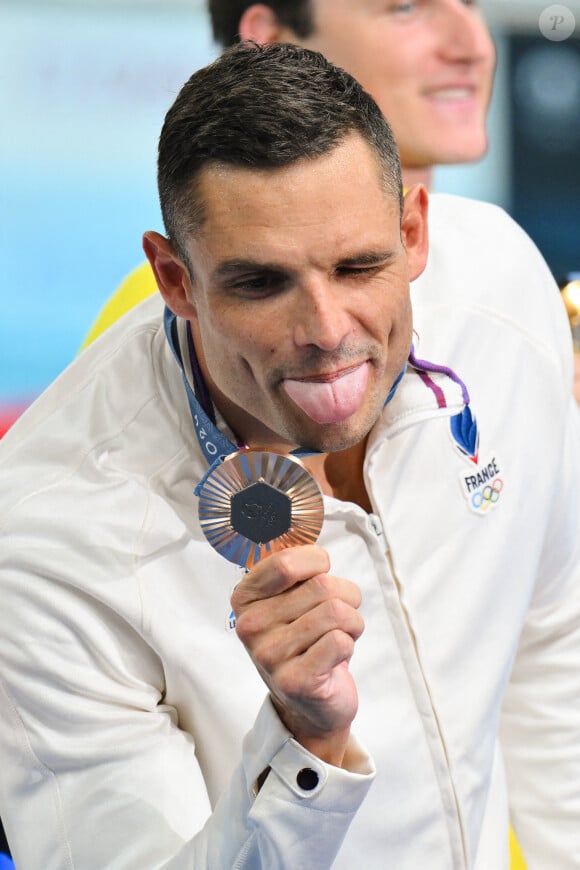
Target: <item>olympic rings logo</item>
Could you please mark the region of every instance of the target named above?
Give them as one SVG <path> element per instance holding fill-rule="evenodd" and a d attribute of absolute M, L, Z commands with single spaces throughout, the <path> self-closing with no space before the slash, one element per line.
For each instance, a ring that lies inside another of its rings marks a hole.
<path fill-rule="evenodd" d="M 473 494 L 471 498 L 471 505 L 475 510 L 484 512 L 498 502 L 504 485 L 502 478 L 496 477 L 491 484 L 485 486 Z"/>

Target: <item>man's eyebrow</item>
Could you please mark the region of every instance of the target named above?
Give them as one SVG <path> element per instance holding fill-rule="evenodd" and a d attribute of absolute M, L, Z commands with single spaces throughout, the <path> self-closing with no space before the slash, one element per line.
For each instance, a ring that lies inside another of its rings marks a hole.
<path fill-rule="evenodd" d="M 233 259 L 224 261 L 217 265 L 213 273 L 214 280 L 226 280 L 240 275 L 253 273 L 279 275 L 287 274 L 288 269 L 278 263 L 249 259 Z M 361 267 L 371 266 L 390 261 L 396 257 L 396 251 L 389 249 L 368 250 L 341 257 L 337 262 L 337 266 L 357 266 Z"/>
<path fill-rule="evenodd" d="M 356 253 L 341 258 L 338 262 L 338 266 L 370 266 L 391 261 L 395 258 L 396 252 L 392 249 L 385 249 L 383 250 L 373 250 Z"/>
<path fill-rule="evenodd" d="M 230 277 L 234 277 L 240 274 L 253 273 L 271 273 L 282 274 L 285 270 L 278 264 L 253 260 L 237 259 L 224 261 L 215 268 L 213 275 L 213 279 L 226 279 Z"/>

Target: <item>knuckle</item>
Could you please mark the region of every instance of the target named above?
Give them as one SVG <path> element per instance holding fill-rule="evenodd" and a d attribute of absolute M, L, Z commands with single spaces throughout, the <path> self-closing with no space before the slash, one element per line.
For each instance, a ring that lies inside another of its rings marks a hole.
<path fill-rule="evenodd" d="M 301 669 L 297 666 L 295 662 L 288 663 L 277 672 L 276 677 L 277 687 L 280 694 L 287 699 L 294 699 L 305 696 L 307 693 L 306 681 Z"/>
<path fill-rule="evenodd" d="M 243 595 L 237 586 L 233 591 L 230 598 L 230 603 L 232 608 L 236 614 L 239 612 L 243 604 Z"/>
<path fill-rule="evenodd" d="M 336 594 L 334 577 L 333 579 L 329 574 L 323 573 L 325 574 L 318 574 L 310 579 L 309 583 L 318 600 L 323 601 L 331 599 Z"/>
<path fill-rule="evenodd" d="M 338 628 L 333 630 L 333 638 L 335 643 L 340 649 L 347 650 L 352 650 L 354 646 L 354 642 L 351 636 L 346 632 Z"/>
<path fill-rule="evenodd" d="M 236 614 L 249 606 L 254 598 L 253 593 L 253 589 L 247 580 L 243 580 L 235 586 L 230 597 L 230 603 L 232 608 Z"/>
<path fill-rule="evenodd" d="M 283 626 L 276 629 L 267 631 L 259 630 L 250 635 L 246 634 L 241 638 L 252 660 L 261 674 L 267 673 L 272 679 L 277 672 L 286 665 L 288 656 L 288 632 Z"/>
<path fill-rule="evenodd" d="M 293 548 L 287 548 L 276 554 L 277 562 L 277 572 L 284 585 L 290 584 L 294 579 L 296 572 L 296 556 L 293 552 Z"/>
<path fill-rule="evenodd" d="M 323 574 L 330 569 L 330 560 L 326 551 L 319 547 L 310 545 L 285 548 L 270 558 L 275 560 L 277 573 L 286 584 L 290 585 L 295 582 L 297 578 L 304 581 L 318 574 Z"/>
<path fill-rule="evenodd" d="M 334 629 L 329 635 L 331 641 L 337 653 L 346 659 L 350 659 L 354 651 L 354 640 L 351 635 L 339 629 Z"/>
<path fill-rule="evenodd" d="M 239 615 L 234 606 L 233 609 L 236 616 L 236 632 L 241 641 L 246 646 L 257 636 L 262 629 L 262 621 L 259 612 L 259 608 L 255 607 L 249 608 L 239 613 Z"/>
<path fill-rule="evenodd" d="M 349 585 L 350 593 L 352 597 L 353 607 L 359 608 L 362 603 L 362 593 L 360 587 L 356 584 L 349 580 Z"/>
<path fill-rule="evenodd" d="M 269 674 L 274 674 L 279 665 L 280 655 L 279 649 L 280 645 L 278 641 L 275 637 L 269 637 L 263 639 L 257 644 L 252 653 L 252 657 L 258 669 Z"/>
<path fill-rule="evenodd" d="M 328 624 L 336 628 L 345 624 L 349 618 L 351 609 L 345 602 L 338 598 L 334 597 L 327 600 L 324 605 L 324 609 L 328 620 Z"/>

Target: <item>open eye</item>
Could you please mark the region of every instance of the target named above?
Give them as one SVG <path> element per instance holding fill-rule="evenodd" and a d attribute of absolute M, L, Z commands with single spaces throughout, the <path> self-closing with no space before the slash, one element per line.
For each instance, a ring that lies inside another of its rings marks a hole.
<path fill-rule="evenodd" d="M 268 271 L 253 273 L 239 276 L 229 284 L 229 289 L 234 293 L 252 298 L 259 298 L 269 296 L 282 291 L 286 286 L 288 281 L 287 276 L 275 271 Z"/>
<path fill-rule="evenodd" d="M 417 2 L 394 2 L 391 6 L 389 11 L 399 14 L 408 14 L 414 11 L 417 5 Z"/>

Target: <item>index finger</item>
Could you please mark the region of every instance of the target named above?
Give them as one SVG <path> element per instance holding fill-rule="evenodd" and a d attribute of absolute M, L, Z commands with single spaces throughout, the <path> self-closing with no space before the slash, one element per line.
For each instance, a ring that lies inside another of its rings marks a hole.
<path fill-rule="evenodd" d="M 304 545 L 289 548 L 279 551 L 262 560 L 254 566 L 237 586 L 232 596 L 232 606 L 235 598 L 237 606 L 246 606 L 250 603 L 278 595 L 295 585 L 319 574 L 326 573 L 330 570 L 330 560 L 328 554 L 322 547 L 315 545 Z"/>

